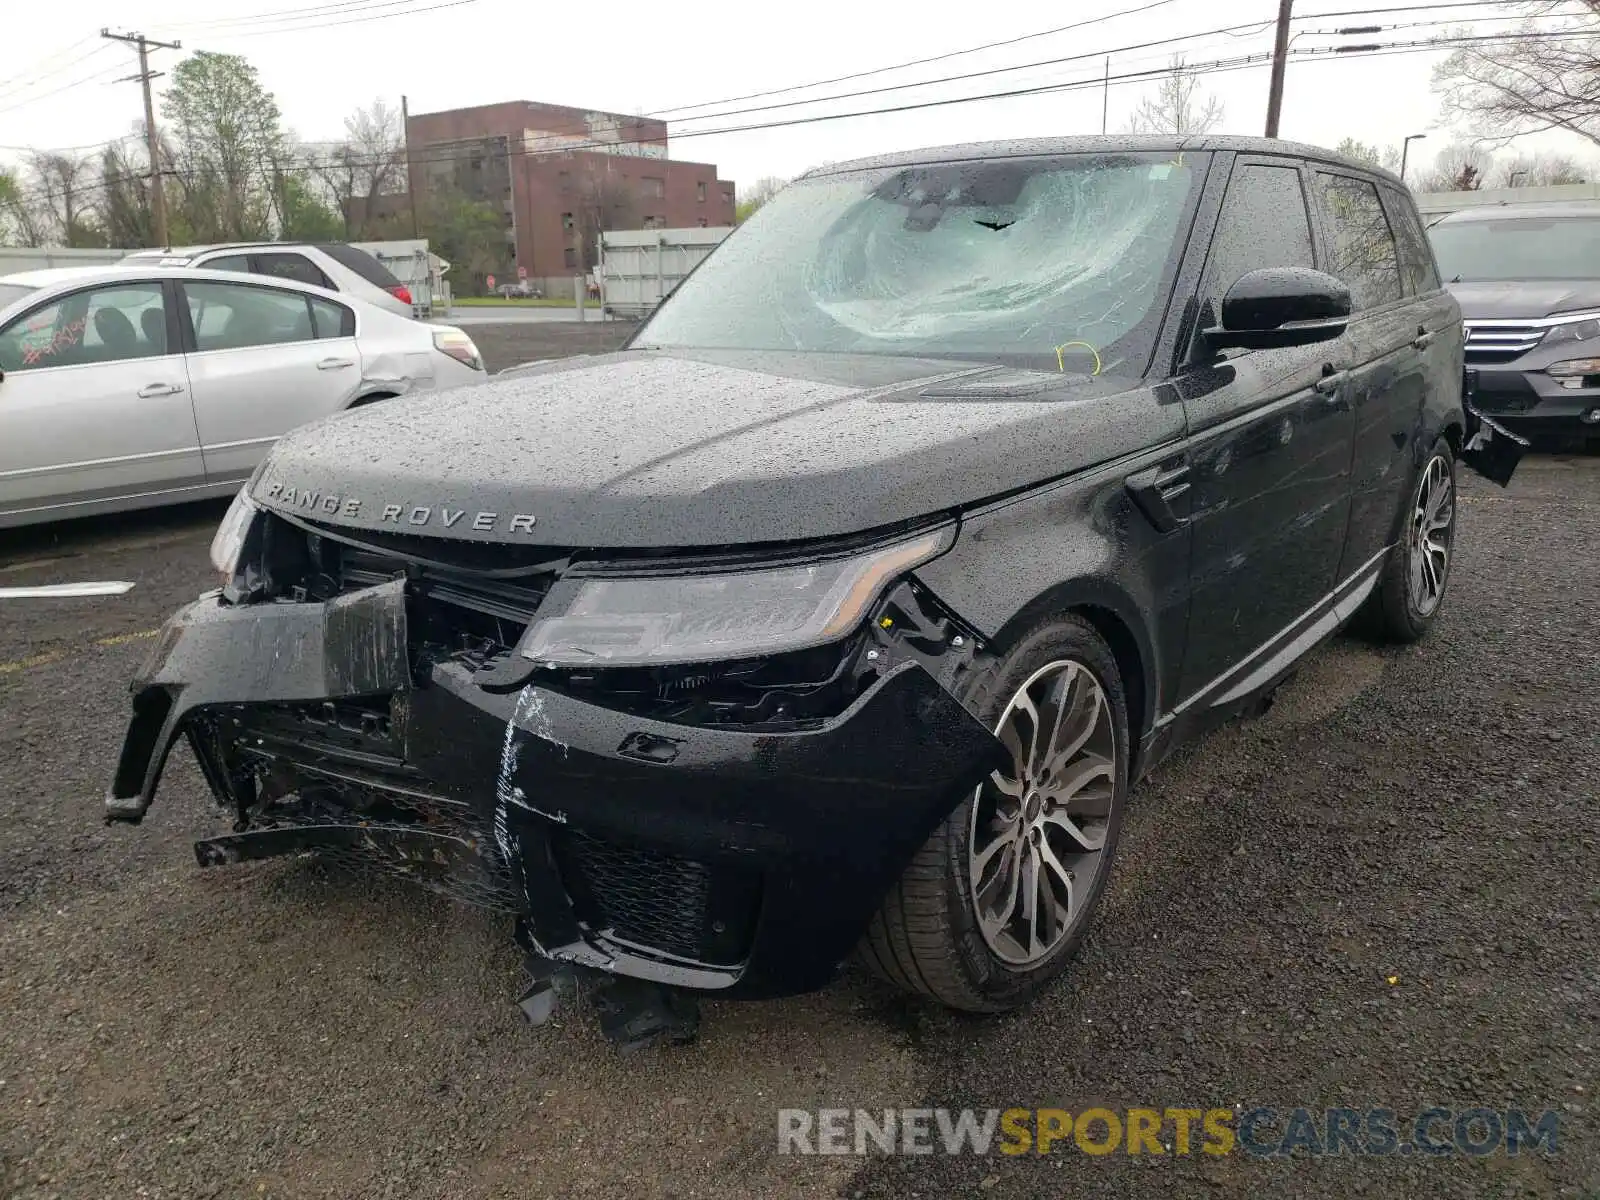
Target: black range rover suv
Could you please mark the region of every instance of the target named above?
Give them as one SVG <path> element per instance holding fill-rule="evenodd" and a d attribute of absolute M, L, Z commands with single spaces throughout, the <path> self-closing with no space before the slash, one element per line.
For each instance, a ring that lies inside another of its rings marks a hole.
<path fill-rule="evenodd" d="M 444 399 L 399 400 L 305 428 L 282 441 L 229 511 L 212 548 L 222 587 L 175 614 L 133 686 L 133 715 L 106 804 L 109 819 L 140 820 L 174 738 L 185 734 L 234 829 L 195 847 L 203 865 L 311 850 L 361 855 L 512 915 L 536 981 L 568 965 L 662 989 L 763 997 L 823 986 L 854 949 L 891 982 L 964 1010 L 1014 1007 L 1063 969 L 1105 884 L 1131 786 L 1182 738 L 1261 700 L 1315 644 L 1358 615 L 1388 637 L 1418 639 L 1437 616 L 1451 575 L 1457 458 L 1482 456 L 1504 483 L 1517 452 L 1463 408 L 1461 312 L 1440 281 L 1412 201 L 1395 178 L 1306 147 L 1262 139 L 1079 139 L 960 146 L 827 167 L 793 184 L 714 252 L 619 352 L 536 365 Z"/>

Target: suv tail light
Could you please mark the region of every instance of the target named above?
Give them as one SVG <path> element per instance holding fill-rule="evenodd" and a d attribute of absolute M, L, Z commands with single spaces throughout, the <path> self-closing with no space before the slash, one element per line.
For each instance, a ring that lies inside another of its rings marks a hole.
<path fill-rule="evenodd" d="M 413 299 L 409 290 L 406 286 L 397 284 L 387 289 L 390 294 L 399 301 L 404 304 L 409 305 L 413 305 Z"/>

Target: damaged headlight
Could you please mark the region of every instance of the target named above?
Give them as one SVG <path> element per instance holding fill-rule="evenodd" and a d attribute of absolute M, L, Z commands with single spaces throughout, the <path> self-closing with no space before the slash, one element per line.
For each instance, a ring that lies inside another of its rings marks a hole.
<path fill-rule="evenodd" d="M 248 485 L 236 495 L 210 545 L 210 562 L 220 574 L 223 586 L 231 582 L 236 574 L 252 523 L 259 510 L 249 497 Z"/>
<path fill-rule="evenodd" d="M 798 565 L 723 572 L 582 579 L 561 611 L 538 617 L 524 635 L 518 651 L 527 658 L 554 666 L 644 666 L 757 657 L 821 645 L 841 638 L 859 625 L 887 584 L 905 572 L 943 553 L 954 541 L 954 526 L 947 526 L 909 540 L 875 548 L 862 554 Z"/>

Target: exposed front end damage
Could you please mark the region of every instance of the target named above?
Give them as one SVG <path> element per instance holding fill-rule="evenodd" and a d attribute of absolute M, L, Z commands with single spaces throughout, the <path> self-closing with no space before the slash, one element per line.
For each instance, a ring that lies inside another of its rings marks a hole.
<path fill-rule="evenodd" d="M 565 967 L 673 988 L 759 998 L 823 986 L 850 952 L 884 893 L 933 827 L 994 764 L 999 744 L 953 695 L 978 650 L 974 639 L 913 576 L 902 576 L 874 600 L 870 619 L 834 643 L 744 661 L 552 670 L 515 653 L 519 638 L 572 561 L 562 552 L 521 547 L 490 562 L 487 546 L 456 547 L 449 562 L 422 555 L 449 543 L 400 536 L 356 542 L 298 518 L 262 513 L 251 526 L 234 580 L 173 616 L 133 685 L 133 715 L 106 805 L 107 819 L 137 822 L 148 809 L 173 740 L 186 736 L 233 829 L 195 845 L 202 867 L 308 851 L 378 866 L 464 901 L 513 915 L 536 979 L 530 1013 L 547 1006 L 551 977 Z M 638 1015 L 638 1003 L 618 1007 L 623 1027 Z"/>

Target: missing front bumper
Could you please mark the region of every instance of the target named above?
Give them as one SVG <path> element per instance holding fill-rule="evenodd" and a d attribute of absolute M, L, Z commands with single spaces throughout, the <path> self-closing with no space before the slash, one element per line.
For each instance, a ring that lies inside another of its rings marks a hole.
<path fill-rule="evenodd" d="M 231 606 L 206 598 L 175 615 L 134 685 L 134 710 L 107 803 L 107 819 L 138 821 L 148 808 L 174 738 L 187 733 L 216 796 L 235 816 L 235 831 L 196 847 L 206 865 L 304 851 L 374 854 L 423 882 L 469 880 L 484 902 L 516 912 L 530 948 L 551 959 L 668 984 L 757 996 L 809 990 L 825 983 L 854 946 L 881 897 L 934 827 L 998 759 L 993 736 L 914 660 L 892 666 L 839 716 L 800 731 L 758 732 L 667 724 L 531 684 L 507 695 L 478 687 L 474 665 L 458 661 L 431 662 L 420 677 L 406 646 L 404 582 L 398 581 L 319 603 Z M 261 828 L 262 784 L 275 769 L 279 788 L 313 795 L 317 802 Z M 294 729 L 327 720 L 350 725 L 344 740 Z"/>

